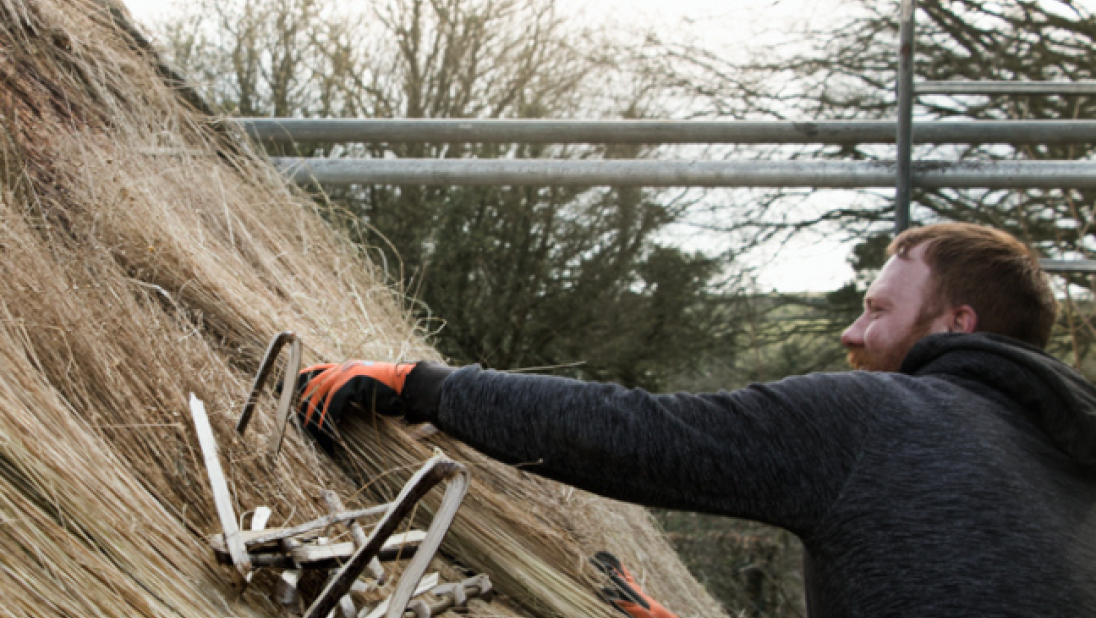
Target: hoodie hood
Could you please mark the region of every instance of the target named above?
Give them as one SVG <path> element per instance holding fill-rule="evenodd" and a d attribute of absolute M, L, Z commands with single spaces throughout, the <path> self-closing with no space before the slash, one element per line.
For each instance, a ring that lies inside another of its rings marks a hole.
<path fill-rule="evenodd" d="M 1078 463 L 1090 467 L 1096 467 L 1096 388 L 1075 370 L 1035 347 L 1004 336 L 982 333 L 970 334 L 941 334 L 928 336 L 917 343 L 904 360 L 900 372 L 916 376 L 946 374 L 979 382 L 1006 395 L 1031 413 L 1056 446 Z"/>

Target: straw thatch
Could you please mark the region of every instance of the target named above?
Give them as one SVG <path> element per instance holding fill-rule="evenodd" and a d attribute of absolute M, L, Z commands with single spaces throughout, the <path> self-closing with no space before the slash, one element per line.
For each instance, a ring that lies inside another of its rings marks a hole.
<path fill-rule="evenodd" d="M 367 249 L 349 245 L 324 223 L 313 203 L 296 195 L 244 144 L 216 126 L 171 82 L 124 19 L 124 10 L 103 0 L 0 0 L 0 355 L 0 567 L 4 569 L 2 616 L 253 616 L 278 614 L 261 589 L 236 596 L 203 540 L 217 522 L 186 406 L 187 393 L 196 392 L 210 411 L 239 511 L 266 504 L 275 510 L 273 526 L 321 515 L 320 489 L 334 489 L 353 507 L 378 498 L 398 474 L 381 474 L 422 462 L 432 445 L 415 442 L 394 422 L 349 427 L 351 455 L 338 467 L 293 430 L 273 467 L 260 454 L 273 422 L 263 411 L 244 440 L 230 430 L 268 336 L 288 328 L 303 336 L 310 360 L 358 357 L 393 360 L 437 357 L 404 310 L 405 301 L 368 262 Z M 641 510 L 614 504 L 499 466 L 439 436 L 432 443 L 472 465 L 477 484 L 445 550 L 472 568 L 486 570 L 524 614 L 569 616 L 612 616 L 594 594 L 595 578 L 584 560 L 596 548 L 612 549 L 634 565 L 651 590 L 684 616 L 720 614 L 718 607 L 687 574 Z M 505 601 L 483 611 L 495 615 L 514 612 Z"/>

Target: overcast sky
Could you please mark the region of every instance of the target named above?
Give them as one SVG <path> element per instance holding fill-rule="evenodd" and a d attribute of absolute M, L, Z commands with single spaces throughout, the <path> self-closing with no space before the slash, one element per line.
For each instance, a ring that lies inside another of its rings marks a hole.
<path fill-rule="evenodd" d="M 613 23 L 656 26 L 666 39 L 683 38 L 711 49 L 722 49 L 729 55 L 737 53 L 762 52 L 771 41 L 787 38 L 787 33 L 811 27 L 820 30 L 839 19 L 843 9 L 851 4 L 842 0 L 557 0 L 564 10 Z M 763 288 L 774 288 L 784 292 L 823 291 L 835 289 L 848 280 L 852 272 L 846 261 L 848 250 L 823 238 L 783 248 L 779 253 L 754 258 L 762 264 L 761 281 Z M 180 4 L 174 0 L 124 0 L 137 21 L 147 24 L 162 18 Z"/>
<path fill-rule="evenodd" d="M 846 3 L 841 0 L 558 0 L 560 6 L 571 11 L 580 11 L 614 20 L 673 26 L 683 22 L 699 24 L 704 33 L 720 38 L 724 32 L 739 35 L 762 32 L 774 28 L 787 28 L 806 22 L 821 24 L 834 18 L 835 14 Z M 140 20 L 154 19 L 182 4 L 176 0 L 124 0 L 132 13 Z"/>

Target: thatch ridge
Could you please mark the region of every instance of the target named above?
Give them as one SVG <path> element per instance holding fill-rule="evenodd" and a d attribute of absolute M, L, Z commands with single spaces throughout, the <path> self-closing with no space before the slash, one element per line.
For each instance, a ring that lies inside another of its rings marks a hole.
<path fill-rule="evenodd" d="M 399 425 L 385 421 L 352 439 L 358 454 L 341 469 L 293 430 L 273 468 L 260 454 L 273 422 L 261 411 L 246 437 L 237 440 L 231 428 L 268 336 L 289 328 L 303 336 L 309 360 L 363 357 L 387 360 L 438 358 L 402 307 L 407 302 L 354 246 L 332 231 L 311 202 L 291 189 L 244 142 L 236 142 L 165 80 L 164 69 L 122 21 L 127 13 L 105 0 L 0 0 L 0 353 L 0 537 L 10 602 L 0 612 L 12 615 L 247 616 L 277 613 L 263 594 L 233 595 L 201 536 L 216 531 L 217 522 L 185 402 L 191 391 L 207 403 L 240 512 L 264 504 L 275 508 L 274 525 L 321 514 L 320 489 L 334 489 L 353 507 L 368 498 L 357 481 L 424 460 L 430 446 L 410 440 Z M 584 561 L 592 543 L 612 545 L 647 578 L 650 589 L 685 616 L 719 614 L 718 608 L 686 573 L 640 510 L 611 504 L 495 464 L 441 436 L 434 443 L 473 466 L 477 481 L 471 509 L 509 528 L 475 530 L 482 519 L 461 524 L 473 531 L 445 546 L 475 568 L 491 568 L 495 557 L 475 546 L 475 535 L 495 535 L 534 560 L 509 559 L 515 580 L 491 573 L 504 591 L 535 615 L 612 616 L 594 594 L 595 579 Z M 526 574 L 518 564 L 544 565 Z"/>

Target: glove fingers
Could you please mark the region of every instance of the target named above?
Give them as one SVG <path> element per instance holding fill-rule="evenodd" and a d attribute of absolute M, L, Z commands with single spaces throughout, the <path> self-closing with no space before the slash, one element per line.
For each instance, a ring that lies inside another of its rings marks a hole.
<path fill-rule="evenodd" d="M 642 593 L 622 578 L 614 574 L 610 574 L 609 577 L 611 581 L 617 589 L 623 599 L 630 601 L 648 608 L 650 607 L 648 600 Z"/>
<path fill-rule="evenodd" d="M 398 389 L 393 386 L 384 379 L 380 379 L 377 375 L 379 366 L 368 364 L 361 361 L 350 361 L 340 367 L 338 371 L 333 375 L 332 381 L 326 383 L 325 389 L 330 393 L 336 393 L 352 380 L 359 378 L 375 381 L 385 385 L 398 393 Z"/>
<path fill-rule="evenodd" d="M 317 409 L 329 394 L 331 384 L 338 378 L 339 367 L 335 366 L 322 371 L 317 375 L 309 380 L 301 396 L 301 406 L 305 407 L 304 420 L 306 425 L 310 422 Z"/>
<path fill-rule="evenodd" d="M 394 415 L 399 413 L 399 395 L 385 384 L 366 376 L 352 376 L 333 387 L 319 416 L 317 423 L 322 427 L 329 417 L 331 422 L 337 422 L 349 411 L 355 410 L 386 415 Z"/>
<path fill-rule="evenodd" d="M 336 415 L 340 417 L 352 394 L 366 395 L 367 385 L 361 385 L 362 381 L 369 381 L 369 378 L 362 378 L 360 374 L 355 371 L 356 367 L 348 362 L 339 369 L 329 382 L 325 383 L 326 393 L 331 393 L 323 398 L 323 408 L 317 423 L 322 426 L 331 408 L 333 402 L 339 401 L 335 407 Z M 351 380 L 355 382 L 358 388 L 347 388 Z"/>
<path fill-rule="evenodd" d="M 599 570 L 608 575 L 614 587 L 616 595 L 608 594 L 611 589 L 604 589 L 613 604 L 624 609 L 635 618 L 639 618 L 635 611 L 642 610 L 645 615 L 641 618 L 678 618 L 675 613 L 671 612 L 650 596 L 642 589 L 631 574 L 617 557 L 610 553 L 602 551 L 595 554 L 591 561 Z M 625 604 L 630 604 L 631 609 L 624 607 Z"/>
<path fill-rule="evenodd" d="M 660 603 L 648 594 L 636 583 L 634 579 L 627 570 L 622 568 L 627 578 L 627 589 L 638 598 L 638 604 L 644 608 L 655 618 L 678 618 L 677 615 L 667 609 Z M 610 576 L 618 586 L 622 585 L 615 578 Z"/>
<path fill-rule="evenodd" d="M 633 618 L 654 618 L 651 612 L 642 606 L 628 601 L 621 600 L 613 602 L 614 606 L 620 609 Z"/>
<path fill-rule="evenodd" d="M 310 366 L 300 372 L 298 392 L 299 396 L 298 412 L 306 427 L 322 428 L 329 418 L 335 423 L 350 406 L 386 415 L 401 414 L 403 406 L 399 396 L 408 375 L 415 367 L 415 363 L 395 364 L 352 360 L 341 364 L 328 363 Z"/>
<path fill-rule="evenodd" d="M 298 400 L 303 399 L 306 395 L 307 390 L 309 395 L 315 387 L 314 381 L 319 376 L 328 370 L 338 366 L 331 363 L 314 365 L 301 370 L 298 374 L 297 381 L 297 390 Z"/>
<path fill-rule="evenodd" d="M 335 366 L 334 364 L 324 364 L 320 365 L 314 365 L 301 370 L 298 373 L 296 383 L 296 392 L 299 402 L 310 381 L 325 370 Z M 275 394 L 280 396 L 284 385 L 284 376 L 275 383 L 274 390 Z"/>
<path fill-rule="evenodd" d="M 363 361 L 349 361 L 337 368 L 327 380 L 323 378 L 312 401 L 323 402 L 323 407 L 317 422 L 322 426 L 332 409 L 340 417 L 348 404 L 356 404 L 362 409 L 373 411 L 385 415 L 392 415 L 398 413 L 397 401 L 406 377 L 414 365 L 410 364 L 400 365 L 385 363 L 376 364 Z"/>
<path fill-rule="evenodd" d="M 591 561 L 598 569 L 607 575 L 621 579 L 634 585 L 634 580 L 629 572 L 624 568 L 622 563 L 618 557 L 606 551 L 598 551 L 591 560 Z"/>
<path fill-rule="evenodd" d="M 623 567 L 619 559 L 612 553 L 605 551 L 599 551 L 591 558 L 591 562 L 601 571 L 608 574 L 610 570 L 619 570 Z"/>
<path fill-rule="evenodd" d="M 654 618 L 679 618 L 678 616 L 657 602 L 652 601 L 651 607 L 649 611 Z"/>

